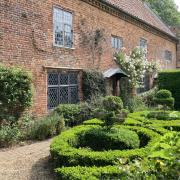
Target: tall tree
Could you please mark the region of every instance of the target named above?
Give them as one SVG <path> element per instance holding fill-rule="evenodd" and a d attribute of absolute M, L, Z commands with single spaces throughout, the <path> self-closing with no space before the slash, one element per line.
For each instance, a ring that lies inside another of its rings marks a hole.
<path fill-rule="evenodd" d="M 180 11 L 179 13 L 178 8 L 174 1 L 175 0 L 143 0 L 149 4 L 156 14 L 160 16 L 161 18 L 167 25 L 172 26 L 180 26 Z"/>

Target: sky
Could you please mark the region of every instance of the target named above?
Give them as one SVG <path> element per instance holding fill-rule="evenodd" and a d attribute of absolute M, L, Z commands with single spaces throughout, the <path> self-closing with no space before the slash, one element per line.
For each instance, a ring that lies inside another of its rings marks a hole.
<path fill-rule="evenodd" d="M 179 7 L 179 12 L 180 10 L 180 0 L 174 0 L 178 7 Z"/>

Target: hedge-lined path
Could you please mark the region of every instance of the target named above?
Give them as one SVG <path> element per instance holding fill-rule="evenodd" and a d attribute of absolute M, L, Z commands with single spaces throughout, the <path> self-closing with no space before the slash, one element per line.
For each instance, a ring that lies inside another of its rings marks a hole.
<path fill-rule="evenodd" d="M 48 140 L 46 141 L 40 142 L 29 145 L 26 145 L 21 147 L 17 147 L 12 149 L 8 149 L 0 150 L 0 180 L 52 180 L 56 179 L 50 169 L 49 162 L 49 149 L 51 141 L 52 140 Z"/>

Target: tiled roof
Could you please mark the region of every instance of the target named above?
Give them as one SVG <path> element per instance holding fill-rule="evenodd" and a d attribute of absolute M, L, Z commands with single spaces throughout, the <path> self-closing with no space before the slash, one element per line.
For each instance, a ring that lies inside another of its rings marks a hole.
<path fill-rule="evenodd" d="M 162 21 L 146 4 L 141 1 L 143 0 L 103 0 L 110 4 L 133 16 L 134 16 L 139 19 L 154 27 L 155 27 L 164 32 L 174 37 L 176 36 L 170 31 L 170 30 Z"/>

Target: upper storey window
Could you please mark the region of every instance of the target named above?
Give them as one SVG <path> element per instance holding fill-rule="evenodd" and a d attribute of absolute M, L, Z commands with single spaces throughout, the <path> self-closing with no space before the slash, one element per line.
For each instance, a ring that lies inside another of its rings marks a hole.
<path fill-rule="evenodd" d="M 113 36 L 112 37 L 112 48 L 117 49 L 115 50 L 120 50 L 123 46 L 123 39 L 121 37 Z"/>
<path fill-rule="evenodd" d="M 143 38 L 140 38 L 140 48 L 144 50 L 146 55 L 147 55 L 147 40 Z"/>
<path fill-rule="evenodd" d="M 54 8 L 54 44 L 57 46 L 69 48 L 72 48 L 73 44 L 73 37 L 72 18 L 72 13 L 66 11 L 62 9 L 56 8 Z"/>
<path fill-rule="evenodd" d="M 172 52 L 167 50 L 165 52 L 165 60 L 168 61 L 172 61 Z"/>

